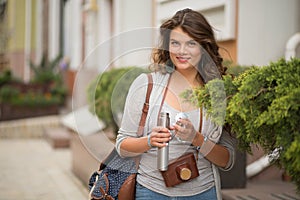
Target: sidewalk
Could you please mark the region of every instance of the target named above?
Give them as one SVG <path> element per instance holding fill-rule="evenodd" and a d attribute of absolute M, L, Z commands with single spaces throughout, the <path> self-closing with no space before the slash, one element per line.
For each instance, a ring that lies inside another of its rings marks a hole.
<path fill-rule="evenodd" d="M 224 189 L 222 190 L 223 198 L 225 200 L 300 200 L 300 196 L 296 193 L 296 186 L 294 185 L 290 182 L 285 182 L 277 180 L 266 180 L 264 181 L 253 181 L 255 182 L 248 181 L 247 186 L 246 188 L 242 189 Z"/>
<path fill-rule="evenodd" d="M 73 174 L 71 170 L 71 155 L 69 149 L 54 149 L 43 139 L 0 139 L 0 175 L 1 179 L 0 184 L 0 200 L 13 200 L 17 199 L 32 200 L 39 199 L 44 200 L 57 199 L 61 200 L 65 199 L 80 200 L 85 200 L 88 198 L 88 194 L 87 190 L 84 186 Z"/>

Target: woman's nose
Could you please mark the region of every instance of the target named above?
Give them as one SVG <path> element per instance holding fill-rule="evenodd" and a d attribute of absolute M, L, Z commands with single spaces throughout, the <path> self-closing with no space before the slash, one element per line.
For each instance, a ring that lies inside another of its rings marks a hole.
<path fill-rule="evenodd" d="M 187 49 L 185 44 L 184 44 L 180 45 L 180 47 L 178 53 L 182 54 L 186 54 L 187 53 Z"/>

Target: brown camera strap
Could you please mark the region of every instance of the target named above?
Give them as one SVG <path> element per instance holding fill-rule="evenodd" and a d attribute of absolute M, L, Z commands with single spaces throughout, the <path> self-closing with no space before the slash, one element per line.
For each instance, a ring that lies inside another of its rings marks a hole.
<path fill-rule="evenodd" d="M 159 110 L 159 114 L 161 112 L 162 108 L 163 105 L 165 100 L 169 85 L 171 77 L 171 74 L 169 78 L 169 79 L 165 88 L 164 91 L 161 103 Z M 199 127 L 198 131 L 200 132 L 200 135 L 202 131 L 203 115 L 203 110 L 202 105 L 199 109 L 199 115 L 200 119 L 199 123 Z M 197 148 L 197 155 L 196 160 L 198 160 L 198 157 L 199 151 Z M 158 119 L 157 120 L 158 122 Z"/>
<path fill-rule="evenodd" d="M 162 108 L 163 105 L 165 100 L 168 89 L 168 88 L 170 81 L 171 75 L 170 75 L 169 79 L 165 88 L 164 91 L 162 99 L 159 110 L 159 114 L 161 112 Z M 199 115 L 200 119 L 199 124 L 199 128 L 198 130 L 201 134 L 202 129 L 203 117 L 203 112 L 202 105 L 199 109 Z M 158 122 L 158 119 L 157 120 Z"/>

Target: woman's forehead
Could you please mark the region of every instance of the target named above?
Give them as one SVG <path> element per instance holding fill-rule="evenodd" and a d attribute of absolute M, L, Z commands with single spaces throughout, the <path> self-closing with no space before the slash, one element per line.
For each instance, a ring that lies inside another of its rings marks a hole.
<path fill-rule="evenodd" d="M 183 31 L 181 27 L 177 27 L 173 29 L 170 34 L 170 39 L 173 39 L 183 41 L 187 41 L 194 40 L 194 38 L 190 37 L 187 33 Z"/>

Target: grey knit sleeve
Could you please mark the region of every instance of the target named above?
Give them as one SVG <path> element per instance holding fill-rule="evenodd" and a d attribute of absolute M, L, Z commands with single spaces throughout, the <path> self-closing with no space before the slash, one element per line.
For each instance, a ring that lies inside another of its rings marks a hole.
<path fill-rule="evenodd" d="M 229 160 L 227 164 L 224 168 L 219 168 L 224 171 L 229 171 L 233 166 L 235 162 L 235 153 L 236 141 L 234 137 L 232 137 L 223 127 L 222 135 L 220 139 L 219 144 L 225 147 L 229 152 Z"/>
<path fill-rule="evenodd" d="M 137 77 L 131 85 L 128 93 L 127 96 L 125 104 L 120 128 L 117 135 L 115 147 L 120 155 L 120 145 L 123 140 L 128 137 L 138 137 L 137 134 L 140 118 L 141 118 L 143 105 L 145 101 L 147 86 L 148 86 L 148 82 L 147 75 L 145 74 L 141 74 L 141 75 Z"/>

